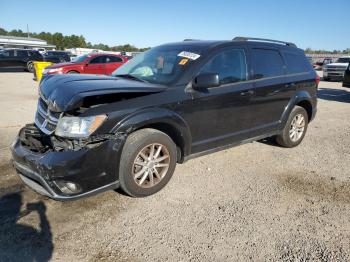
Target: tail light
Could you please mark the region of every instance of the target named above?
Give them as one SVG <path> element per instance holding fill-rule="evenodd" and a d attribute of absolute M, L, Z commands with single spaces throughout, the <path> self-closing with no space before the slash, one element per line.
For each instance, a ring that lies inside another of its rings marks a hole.
<path fill-rule="evenodd" d="M 315 79 L 315 82 L 317 86 L 318 86 L 318 85 L 320 81 L 320 77 L 318 74 Z"/>

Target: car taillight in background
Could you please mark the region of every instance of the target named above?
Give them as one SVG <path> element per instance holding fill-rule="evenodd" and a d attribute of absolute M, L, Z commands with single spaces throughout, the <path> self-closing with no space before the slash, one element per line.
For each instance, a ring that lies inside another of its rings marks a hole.
<path fill-rule="evenodd" d="M 318 86 L 318 85 L 320 81 L 320 77 L 318 74 L 315 79 L 315 82 L 317 86 Z"/>

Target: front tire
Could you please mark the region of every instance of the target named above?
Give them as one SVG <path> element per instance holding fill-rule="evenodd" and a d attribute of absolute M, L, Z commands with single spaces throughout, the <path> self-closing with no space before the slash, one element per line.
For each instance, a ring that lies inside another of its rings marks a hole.
<path fill-rule="evenodd" d="M 174 172 L 177 161 L 177 149 L 175 144 L 167 134 L 154 129 L 147 128 L 136 131 L 128 136 L 123 149 L 120 162 L 119 177 L 121 189 L 130 196 L 135 197 L 144 197 L 154 194 L 162 189 L 170 180 Z"/>
<path fill-rule="evenodd" d="M 295 106 L 290 114 L 282 133 L 276 137 L 276 142 L 280 145 L 284 147 L 290 148 L 295 147 L 300 144 L 304 137 L 306 133 L 308 125 L 308 115 L 306 111 L 303 107 L 297 106 Z"/>
<path fill-rule="evenodd" d="M 66 74 L 79 74 L 79 72 L 75 71 L 70 71 Z"/>

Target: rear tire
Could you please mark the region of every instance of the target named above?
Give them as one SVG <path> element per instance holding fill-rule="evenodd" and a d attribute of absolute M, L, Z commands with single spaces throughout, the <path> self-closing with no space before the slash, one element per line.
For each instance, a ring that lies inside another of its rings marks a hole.
<path fill-rule="evenodd" d="M 280 145 L 284 147 L 291 148 L 296 146 L 300 144 L 304 137 L 306 133 L 308 125 L 308 115 L 306 111 L 303 107 L 297 106 L 295 106 L 290 114 L 282 133 L 276 137 L 276 142 Z"/>
<path fill-rule="evenodd" d="M 171 138 L 166 134 L 160 131 L 153 129 L 147 128 L 136 131 L 128 136 L 123 149 L 120 162 L 119 178 L 121 189 L 130 196 L 135 197 L 145 197 L 154 194 L 162 189 L 170 180 L 174 172 L 177 161 L 177 149 L 175 144 Z"/>
<path fill-rule="evenodd" d="M 323 81 L 329 81 L 331 79 L 328 77 L 323 77 Z"/>
<path fill-rule="evenodd" d="M 30 62 L 27 62 L 27 64 L 26 68 L 28 72 L 33 73 L 34 71 L 34 65 L 32 61 L 28 61 Z"/>

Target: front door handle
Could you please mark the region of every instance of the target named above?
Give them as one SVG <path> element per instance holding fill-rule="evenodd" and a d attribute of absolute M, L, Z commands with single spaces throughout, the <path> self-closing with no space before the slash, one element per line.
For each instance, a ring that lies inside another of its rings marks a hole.
<path fill-rule="evenodd" d="M 254 94 L 254 91 L 252 90 L 247 90 L 243 91 L 239 94 L 242 96 L 249 96 Z"/>

